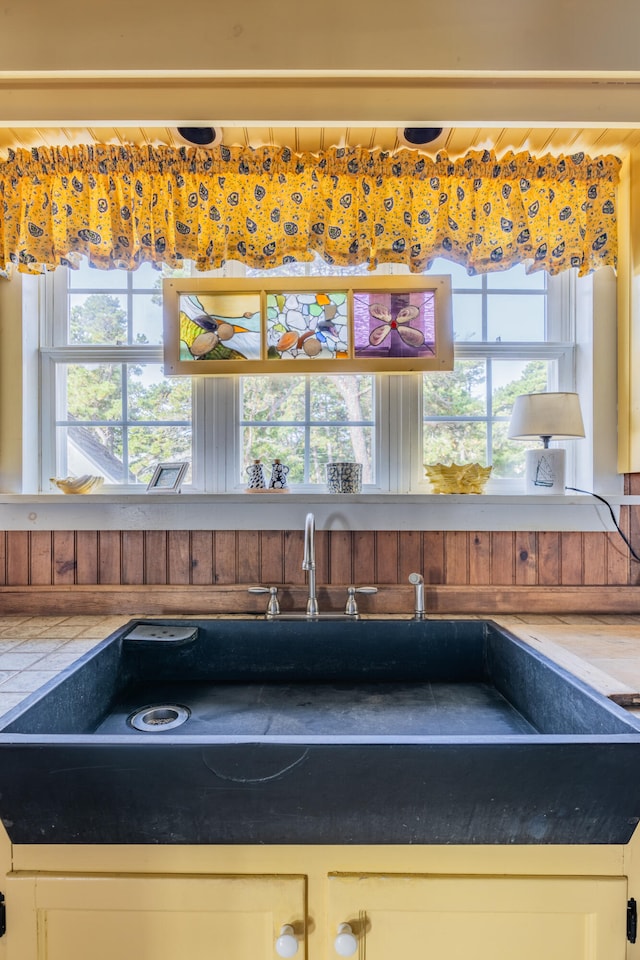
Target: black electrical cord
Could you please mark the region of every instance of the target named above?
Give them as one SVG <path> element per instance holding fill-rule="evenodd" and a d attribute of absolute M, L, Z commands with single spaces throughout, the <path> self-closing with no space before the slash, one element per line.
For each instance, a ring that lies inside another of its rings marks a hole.
<path fill-rule="evenodd" d="M 612 508 L 610 504 L 605 498 L 590 491 L 578 488 L 566 486 L 565 489 L 570 491 L 577 492 L 589 495 L 604 503 L 608 508 L 613 522 L 617 531 L 627 546 L 632 557 L 635 561 L 640 562 L 640 557 L 633 548 L 629 540 L 620 527 L 616 519 Z"/>

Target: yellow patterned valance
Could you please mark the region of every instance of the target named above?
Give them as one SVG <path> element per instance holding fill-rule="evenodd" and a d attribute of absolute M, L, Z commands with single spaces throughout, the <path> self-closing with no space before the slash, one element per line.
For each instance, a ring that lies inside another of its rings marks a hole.
<path fill-rule="evenodd" d="M 227 260 L 239 260 L 253 267 L 270 268 L 287 262 L 311 260 L 317 251 L 327 262 L 339 265 L 406 263 L 412 272 L 421 273 L 438 256 L 464 265 L 471 274 L 500 270 L 522 262 L 554 274 L 573 266 L 583 275 L 600 266 L 616 264 L 616 189 L 621 161 L 612 156 L 591 158 L 582 153 L 558 157 L 511 153 L 498 159 L 491 151 L 472 152 L 455 161 L 440 153 L 433 159 L 409 149 L 392 154 L 360 148 L 337 148 L 318 154 L 296 153 L 287 148 L 218 147 L 213 149 L 95 145 L 13 152 L 0 166 L 0 265 L 14 263 L 24 273 L 74 263 L 84 254 L 95 267 L 134 269 L 146 260 L 175 265 L 185 258 L 194 261 L 199 271 L 219 267 Z"/>

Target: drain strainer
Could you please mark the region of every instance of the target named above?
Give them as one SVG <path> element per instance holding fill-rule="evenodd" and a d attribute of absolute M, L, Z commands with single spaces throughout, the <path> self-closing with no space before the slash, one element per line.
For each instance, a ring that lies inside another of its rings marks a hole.
<path fill-rule="evenodd" d="M 174 704 L 163 704 L 154 706 L 147 706 L 133 713 L 128 719 L 129 725 L 142 732 L 156 732 L 171 729 L 181 725 L 187 721 L 190 715 L 189 709 L 185 706 Z"/>

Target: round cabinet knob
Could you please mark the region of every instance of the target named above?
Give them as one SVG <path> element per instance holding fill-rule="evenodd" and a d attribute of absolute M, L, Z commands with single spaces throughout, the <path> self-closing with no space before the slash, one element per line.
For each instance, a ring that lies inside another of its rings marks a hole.
<path fill-rule="evenodd" d="M 275 949 L 278 956 L 285 958 L 290 958 L 295 956 L 298 950 L 298 941 L 295 937 L 293 927 L 288 924 L 282 926 L 280 933 L 275 943 Z"/>
<path fill-rule="evenodd" d="M 338 934 L 334 942 L 334 947 L 337 954 L 343 957 L 349 957 L 356 953 L 358 946 L 357 940 L 352 931 L 351 925 L 347 923 L 343 923 L 338 926 Z"/>

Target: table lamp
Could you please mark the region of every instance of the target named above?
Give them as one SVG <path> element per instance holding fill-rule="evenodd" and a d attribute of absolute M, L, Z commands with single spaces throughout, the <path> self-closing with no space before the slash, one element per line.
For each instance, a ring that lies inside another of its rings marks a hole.
<path fill-rule="evenodd" d="M 585 435 L 578 394 L 571 392 L 546 392 L 519 395 L 514 402 L 508 433 L 509 439 L 534 440 L 540 438 L 543 442 L 543 447 L 526 451 L 525 482 L 526 492 L 540 494 L 563 494 L 565 490 L 565 448 L 549 448 L 549 441 L 584 437 Z"/>

